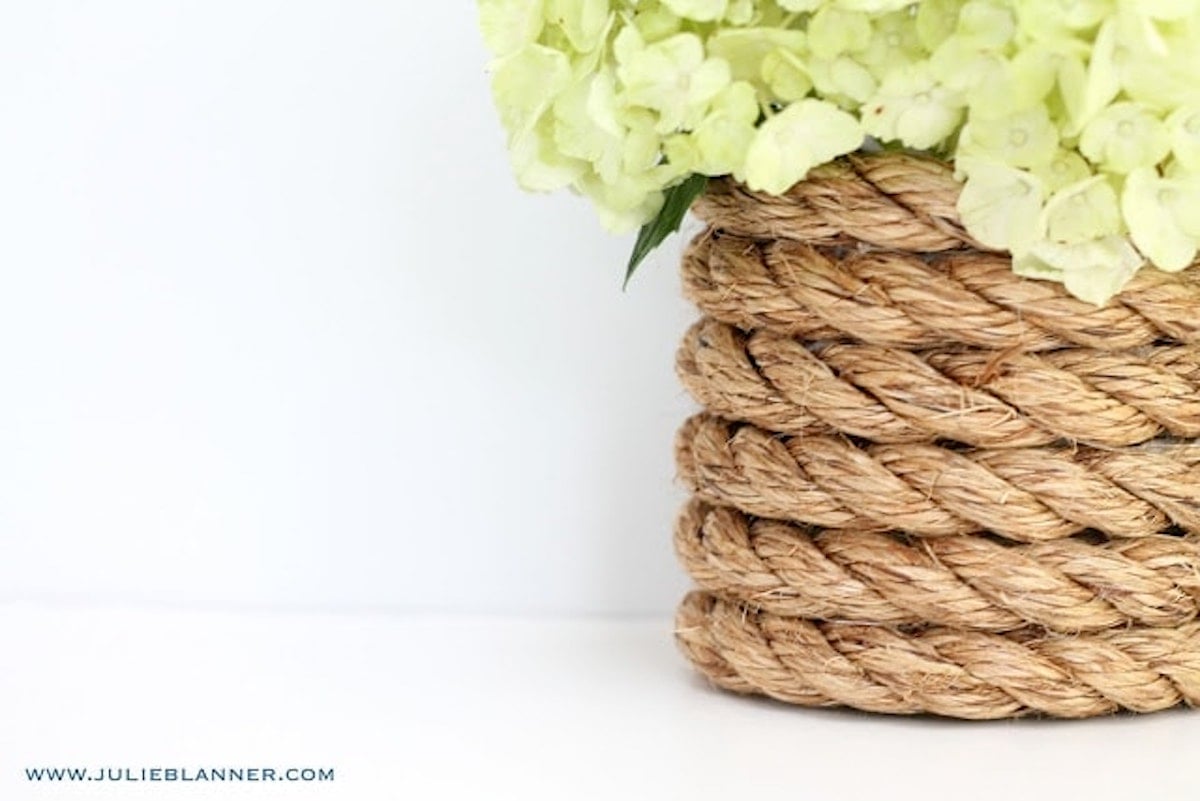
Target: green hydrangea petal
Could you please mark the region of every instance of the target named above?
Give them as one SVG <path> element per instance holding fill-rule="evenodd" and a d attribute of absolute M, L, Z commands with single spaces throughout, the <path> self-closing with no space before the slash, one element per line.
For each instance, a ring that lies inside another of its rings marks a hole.
<path fill-rule="evenodd" d="M 1144 168 L 1131 173 L 1127 178 L 1121 200 L 1123 212 L 1134 244 L 1155 266 L 1168 271 L 1177 271 L 1189 266 L 1195 257 L 1200 240 L 1183 230 L 1173 208 L 1178 199 L 1179 187 L 1159 177 L 1155 171 Z"/>
<path fill-rule="evenodd" d="M 1035 242 L 1042 239 L 1044 190 L 1039 179 L 1030 173 L 1000 163 L 977 159 L 966 158 L 959 161 L 959 167 L 965 172 L 966 180 L 957 204 L 960 216 L 969 233 L 985 246 L 1017 253 L 1023 253 Z"/>
<path fill-rule="evenodd" d="M 857 119 L 830 103 L 809 99 L 790 105 L 764 122 L 758 129 L 746 155 L 745 180 L 752 189 L 780 194 L 805 177 L 813 166 L 824 163 L 860 147 L 863 140 L 863 131 Z"/>
<path fill-rule="evenodd" d="M 542 30 L 543 20 L 544 0 L 479 0 L 479 24 L 487 47 L 498 57 L 508 56 L 536 41 Z"/>

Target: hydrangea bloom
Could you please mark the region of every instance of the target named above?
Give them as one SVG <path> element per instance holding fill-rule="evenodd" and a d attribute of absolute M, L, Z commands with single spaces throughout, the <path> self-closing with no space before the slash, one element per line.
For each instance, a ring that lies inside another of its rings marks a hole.
<path fill-rule="evenodd" d="M 620 231 L 643 225 L 662 208 L 664 193 L 694 174 L 733 176 L 756 190 L 779 194 L 820 164 L 870 144 L 924 150 L 953 160 L 964 186 L 959 207 L 965 226 L 979 242 L 1012 252 L 1017 273 L 1061 282 L 1078 297 L 1102 304 L 1144 264 L 1175 271 L 1192 264 L 1200 247 L 1200 75 L 1200 2 L 1191 0 L 546 0 L 478 0 L 483 38 L 494 54 L 493 89 L 518 181 L 538 192 L 570 187 L 594 200 L 605 225 Z"/>

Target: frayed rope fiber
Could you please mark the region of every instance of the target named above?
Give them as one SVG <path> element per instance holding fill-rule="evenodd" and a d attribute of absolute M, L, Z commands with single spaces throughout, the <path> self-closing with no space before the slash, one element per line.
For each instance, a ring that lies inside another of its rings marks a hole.
<path fill-rule="evenodd" d="M 966 235 L 954 210 L 959 187 L 948 164 L 906 154 L 849 157 L 816 170 L 781 198 L 751 192 L 731 181 L 714 181 L 694 209 L 709 227 L 690 244 L 682 261 L 684 291 L 704 315 L 686 334 L 676 357 L 679 379 L 705 410 L 685 422 L 676 439 L 678 474 L 694 495 L 676 522 L 675 550 L 698 587 L 678 610 L 677 640 L 688 659 L 716 686 L 806 706 L 848 706 L 870 711 L 983 719 L 1038 715 L 1072 718 L 1200 703 L 1200 268 L 1169 274 L 1147 269 L 1103 309 L 1070 297 L 1060 285 L 1016 277 L 1006 254 L 986 251 Z"/>
<path fill-rule="evenodd" d="M 1138 625 L 1165 627 L 1181 625 L 1200 617 L 1200 538 L 1153 535 L 1138 539 L 1095 541 L 1074 538 L 1011 546 L 985 536 L 962 535 L 918 541 L 893 532 L 827 530 L 753 516 L 694 499 L 677 518 L 675 551 L 696 582 L 714 595 L 784 616 L 809 617 L 832 621 L 868 621 L 893 626 L 918 626 L 931 623 L 946 627 L 1003 633 L 1037 625 L 1064 635 Z"/>
<path fill-rule="evenodd" d="M 899 714 L 929 713 L 971 719 L 992 719 L 1040 714 L 1068 718 L 1090 717 L 1123 710 L 1148 712 L 1200 702 L 1200 625 L 1192 622 L 1175 627 L 1121 626 L 1090 634 L 1058 635 L 1034 628 L 999 634 L 930 625 L 909 629 L 865 623 L 814 620 L 782 616 L 697 591 L 686 597 L 676 618 L 676 639 L 691 661 L 716 685 L 735 692 L 760 694 L 803 706 L 850 706 L 869 711 Z"/>

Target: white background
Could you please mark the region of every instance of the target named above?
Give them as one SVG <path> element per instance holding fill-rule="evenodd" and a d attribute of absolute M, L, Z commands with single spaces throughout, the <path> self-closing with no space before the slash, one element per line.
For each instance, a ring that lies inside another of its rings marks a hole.
<path fill-rule="evenodd" d="M 690 407 L 673 374 L 673 351 L 692 313 L 678 295 L 677 246 L 665 248 L 623 295 L 619 281 L 631 240 L 606 235 L 582 200 L 524 196 L 514 186 L 491 102 L 473 2 L 186 0 L 95 3 L 0 1 L 0 597 L 412 610 L 559 613 L 663 613 L 685 585 L 670 551 L 670 523 L 680 500 L 670 453 L 673 432 Z"/>
<path fill-rule="evenodd" d="M 673 350 L 693 312 L 678 298 L 677 245 L 666 249 L 622 295 L 619 278 L 630 240 L 606 236 L 580 201 L 520 195 L 509 176 L 469 0 L 0 0 L 0 799 L 336 799 L 340 801 L 519 799 L 962 799 L 1197 799 L 1200 719 L 1186 712 L 1075 724 L 1030 722 L 978 725 L 797 710 L 709 691 L 672 649 L 670 611 L 686 583 L 670 552 L 670 523 L 681 498 L 670 456 L 673 433 L 691 407 L 673 376 Z M 224 766 L 334 767 L 335 783 L 278 785 L 38 784 L 23 779 L 26 767 Z"/>

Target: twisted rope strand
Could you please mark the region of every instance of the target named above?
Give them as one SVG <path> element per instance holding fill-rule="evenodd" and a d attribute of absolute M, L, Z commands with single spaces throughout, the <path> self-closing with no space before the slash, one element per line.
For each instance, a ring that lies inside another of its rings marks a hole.
<path fill-rule="evenodd" d="M 1093 528 L 1113 537 L 1144 537 L 1159 533 L 1172 523 L 1191 533 L 1200 533 L 1200 470 L 1195 469 L 1198 448 L 1164 444 L 1134 452 L 1078 451 L 1054 448 L 957 452 L 938 445 L 917 443 L 859 446 L 838 437 L 780 437 L 758 428 L 700 413 L 686 421 L 676 439 L 676 460 L 681 480 L 702 500 L 757 516 L 830 528 L 876 531 L 895 529 L 923 538 L 992 532 L 1021 543 L 1056 540 Z"/>
<path fill-rule="evenodd" d="M 1069 439 L 1101 447 L 1121 447 L 1146 441 L 1164 433 L 1185 437 L 1200 436 L 1200 349 L 1190 346 L 1149 348 L 1117 353 L 1071 347 L 1043 354 L 1010 354 L 976 350 L 911 352 L 870 345 L 846 343 L 806 344 L 765 330 L 748 333 L 711 319 L 702 319 L 688 331 L 677 354 L 676 365 L 681 382 L 700 403 L 716 413 L 794 435 L 841 433 L 892 443 L 949 439 L 982 447 L 1029 447 Z"/>
<path fill-rule="evenodd" d="M 751 237 L 794 240 L 835 244 L 851 238 L 880 247 L 925 252 L 935 252 L 976 245 L 961 227 L 955 207 L 960 189 L 950 170 L 937 161 L 893 153 L 884 159 L 869 157 L 843 159 L 817 168 L 782 197 L 752 191 L 730 180 L 713 181 L 692 210 L 710 224 Z"/>
<path fill-rule="evenodd" d="M 1178 626 L 1200 615 L 1200 540 L 1156 535 L 1131 548 L 1129 541 L 1112 541 L 1099 545 L 1073 538 L 1029 545 L 1005 546 L 985 537 L 967 536 L 925 540 L 913 545 L 899 535 L 848 531 L 821 531 L 780 521 L 752 518 L 737 511 L 692 500 L 681 512 L 675 528 L 675 551 L 687 571 L 700 587 L 722 598 L 785 616 L 900 626 L 928 623 L 970 630 L 1004 632 L 1034 625 L 1069 634 L 1129 625 Z"/>
<path fill-rule="evenodd" d="M 819 247 L 794 241 L 759 242 L 711 229 L 695 237 L 684 254 L 682 275 L 685 295 L 710 316 L 747 330 L 759 328 L 811 340 L 856 340 L 883 346 L 916 349 L 959 343 L 976 347 L 1040 352 L 1071 344 L 1106 350 L 1119 350 L 1153 344 L 1158 341 L 1200 342 L 1200 321 L 1193 311 L 1200 303 L 1200 269 L 1173 274 L 1143 269 L 1115 300 L 1101 309 L 1070 296 L 1059 283 L 1023 279 L 1013 273 L 1009 256 L 964 250 L 932 256 L 904 252 Z"/>
<path fill-rule="evenodd" d="M 755 693 L 806 706 L 844 705 L 870 711 L 898 714 L 930 713 L 972 719 L 1002 718 L 1036 714 L 1073 718 L 1105 714 L 1124 709 L 1145 713 L 1200 701 L 1200 626 L 1193 622 L 1174 628 L 1118 628 L 1092 634 L 1064 636 L 1025 630 L 1002 634 L 931 627 L 909 631 L 880 626 L 813 621 L 776 615 L 694 591 L 683 600 L 676 617 L 676 640 L 687 657 L 714 684 L 740 693 Z"/>

